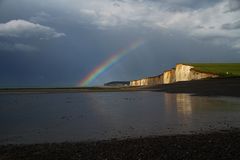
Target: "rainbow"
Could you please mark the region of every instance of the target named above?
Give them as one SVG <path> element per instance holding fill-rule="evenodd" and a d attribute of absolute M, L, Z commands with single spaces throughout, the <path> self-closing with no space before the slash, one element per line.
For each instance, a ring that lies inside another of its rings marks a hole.
<path fill-rule="evenodd" d="M 136 40 L 127 47 L 125 49 L 121 49 L 114 54 L 112 54 L 109 58 L 99 65 L 92 70 L 86 77 L 81 80 L 79 85 L 83 87 L 86 86 L 87 86 L 99 76 L 120 60 L 126 55 L 142 45 L 143 43 L 144 45 L 144 41 L 143 39 L 140 39 Z"/>

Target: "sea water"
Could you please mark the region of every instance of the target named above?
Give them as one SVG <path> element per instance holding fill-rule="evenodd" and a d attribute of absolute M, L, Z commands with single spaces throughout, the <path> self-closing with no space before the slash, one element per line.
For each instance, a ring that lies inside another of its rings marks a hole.
<path fill-rule="evenodd" d="M 40 94 L 41 93 L 13 94 L 0 94 L 0 144 L 18 144 L 62 142 L 75 142 L 99 140 L 118 138 L 164 135 L 175 134 L 187 134 L 195 132 L 205 132 L 240 127 L 240 99 L 231 97 L 209 97 L 193 96 L 189 94 L 173 94 L 157 92 L 144 91 L 140 92 L 132 92 L 72 93 Z"/>

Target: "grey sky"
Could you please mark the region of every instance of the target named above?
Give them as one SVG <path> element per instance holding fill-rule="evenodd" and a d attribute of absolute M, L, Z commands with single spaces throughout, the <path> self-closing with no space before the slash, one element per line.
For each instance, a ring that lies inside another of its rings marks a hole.
<path fill-rule="evenodd" d="M 240 29 L 239 25 L 240 17 L 240 0 L 205 0 L 201 1 L 193 0 L 91 0 L 87 1 L 81 0 L 0 0 L 0 87 L 51 86 L 76 86 L 78 82 L 96 67 L 118 50 L 127 46 L 135 40 L 142 37 L 145 41 L 145 44 L 131 53 L 98 77 L 91 85 L 99 85 L 112 80 L 129 80 L 147 76 L 156 75 L 180 62 L 239 62 L 240 58 Z"/>

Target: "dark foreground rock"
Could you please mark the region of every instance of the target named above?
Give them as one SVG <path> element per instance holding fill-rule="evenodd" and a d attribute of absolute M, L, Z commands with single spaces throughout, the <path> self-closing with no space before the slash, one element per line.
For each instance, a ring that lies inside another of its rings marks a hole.
<path fill-rule="evenodd" d="M 153 137 L 119 140 L 115 140 L 95 142 L 75 143 L 47 144 L 23 145 L 14 145 L 0 146 L 0 160 L 55 160 L 53 159 L 61 160 L 133 160 L 207 160 L 211 160 L 215 159 L 220 160 L 235 160 L 240 159 L 240 130 L 232 130 L 230 131 L 225 131 L 203 134 L 184 135 L 166 136 Z"/>
<path fill-rule="evenodd" d="M 145 88 L 150 90 L 152 89 L 156 91 L 166 92 L 171 93 L 188 93 L 200 96 L 225 96 L 240 97 L 240 77 L 235 77 L 237 78 L 219 78 L 200 80 L 186 81 L 182 82 L 178 82 L 170 84 L 160 85 L 145 87 Z"/>

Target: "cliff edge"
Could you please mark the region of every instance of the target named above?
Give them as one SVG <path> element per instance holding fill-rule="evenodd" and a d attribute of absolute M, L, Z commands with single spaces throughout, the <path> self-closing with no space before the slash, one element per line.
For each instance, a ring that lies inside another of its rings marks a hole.
<path fill-rule="evenodd" d="M 143 86 L 154 85 L 165 84 L 169 84 L 181 81 L 185 81 L 198 80 L 208 78 L 214 78 L 219 77 L 219 75 L 215 73 L 206 72 L 197 70 L 195 68 L 193 65 L 181 64 L 177 64 L 176 67 L 171 69 L 164 72 L 160 75 L 152 77 L 145 78 L 137 80 L 130 81 L 130 86 Z"/>

